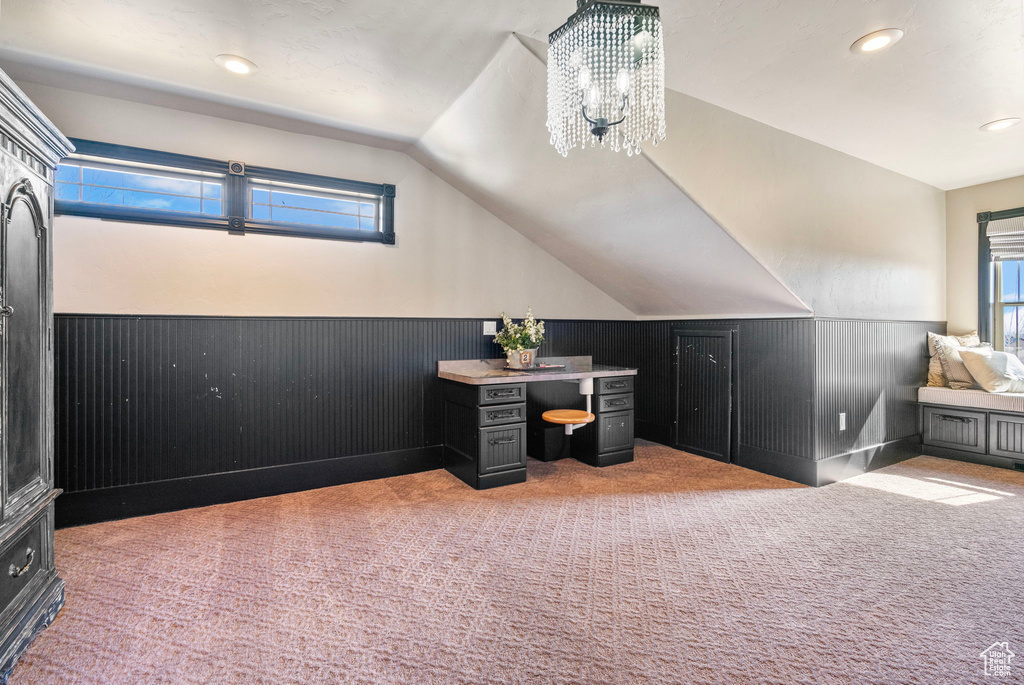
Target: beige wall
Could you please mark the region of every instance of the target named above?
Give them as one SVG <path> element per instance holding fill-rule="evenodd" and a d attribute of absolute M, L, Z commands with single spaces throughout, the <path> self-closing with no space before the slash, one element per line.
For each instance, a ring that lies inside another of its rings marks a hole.
<path fill-rule="evenodd" d="M 978 273 L 977 254 L 978 230 L 977 213 L 987 211 L 999 211 L 1024 206 L 1024 176 L 949 191 L 946 196 L 947 212 L 947 293 L 949 331 L 956 332 L 974 330 L 978 326 L 977 285 Z"/>
<path fill-rule="evenodd" d="M 302 135 L 232 121 L 31 84 L 19 84 L 66 135 L 313 173 L 397 185 L 396 224 L 398 246 L 257 235 L 233 236 L 217 231 L 108 222 L 74 217 L 58 217 L 55 223 L 55 305 L 60 312 L 220 315 L 292 315 L 438 317 L 494 317 L 504 310 L 517 314 L 531 305 L 539 316 L 553 318 L 634 318 L 633 313 L 403 153 Z"/>
<path fill-rule="evenodd" d="M 667 91 L 668 137 L 660 146 L 646 149 L 645 154 L 699 205 L 820 316 L 904 320 L 942 320 L 946 319 L 945 270 L 945 199 L 943 191 L 824 146 L 787 133 L 675 91 Z"/>

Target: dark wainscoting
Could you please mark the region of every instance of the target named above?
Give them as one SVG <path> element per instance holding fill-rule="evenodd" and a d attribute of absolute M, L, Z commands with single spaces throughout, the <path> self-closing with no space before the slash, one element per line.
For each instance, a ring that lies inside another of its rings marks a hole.
<path fill-rule="evenodd" d="M 88 315 L 56 315 L 56 484 L 67 493 L 56 501 L 59 527 L 440 468 L 441 421 L 440 382 L 436 377 L 436 360 L 497 357 L 501 352 L 481 331 L 481 320 L 197 317 Z M 670 445 L 673 431 L 672 327 L 736 329 L 736 464 L 814 485 L 851 472 L 883 446 L 917 434 L 910 403 L 926 369 L 925 330 L 944 330 L 944 324 L 786 319 L 782 320 L 600 321 L 547 320 L 548 338 L 541 355 L 592 355 L 597 363 L 639 367 L 635 393 L 637 436 Z M 829 426 L 839 411 L 847 411 L 849 429 L 840 435 Z"/>
<path fill-rule="evenodd" d="M 916 389 L 927 383 L 928 360 L 927 337 L 928 331 L 945 334 L 945 322 L 916 322 L 819 319 L 815 321 L 816 358 L 815 363 L 815 458 L 819 463 L 819 485 L 891 463 L 918 449 L 920 432 Z M 841 411 L 847 414 L 847 430 L 839 431 L 838 418 Z"/>

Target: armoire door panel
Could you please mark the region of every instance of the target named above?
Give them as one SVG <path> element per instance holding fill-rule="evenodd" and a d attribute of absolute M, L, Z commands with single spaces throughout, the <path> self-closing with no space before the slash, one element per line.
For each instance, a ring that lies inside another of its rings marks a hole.
<path fill-rule="evenodd" d="M 6 488 L 9 502 L 17 497 L 17 493 L 38 483 L 44 478 L 44 419 L 45 411 L 43 351 L 45 324 L 45 304 L 41 294 L 45 292 L 45 276 L 42 265 L 45 254 L 43 240 L 36 217 L 25 200 L 15 200 L 11 209 L 4 237 L 3 305 L 4 369 L 7 381 L 6 394 Z"/>

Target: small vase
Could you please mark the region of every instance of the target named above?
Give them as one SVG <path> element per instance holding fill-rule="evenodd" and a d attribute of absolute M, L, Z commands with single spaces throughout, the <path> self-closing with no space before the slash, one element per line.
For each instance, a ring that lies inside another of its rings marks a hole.
<path fill-rule="evenodd" d="M 514 369 L 521 369 L 532 368 L 535 362 L 537 347 L 532 349 L 516 350 L 510 350 L 506 351 L 506 355 L 508 367 Z"/>

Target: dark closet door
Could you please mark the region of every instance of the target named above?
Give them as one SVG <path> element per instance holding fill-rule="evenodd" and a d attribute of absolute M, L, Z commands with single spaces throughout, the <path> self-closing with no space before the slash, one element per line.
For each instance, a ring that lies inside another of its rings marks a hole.
<path fill-rule="evenodd" d="M 675 373 L 675 446 L 681 450 L 727 462 L 731 461 L 733 424 L 733 350 L 734 330 L 698 330 L 674 329 L 673 334 L 673 357 Z"/>
<path fill-rule="evenodd" d="M 47 397 L 44 359 L 48 324 L 46 286 L 47 252 L 39 205 L 25 183 L 9 195 L 9 205 L 5 212 L 2 249 L 2 296 L 0 314 L 2 318 L 3 354 L 2 375 L 6 408 L 3 432 L 5 458 L 4 469 L 5 507 L 19 508 L 20 503 L 34 496 L 46 483 L 45 464 L 46 450 L 45 414 Z"/>

